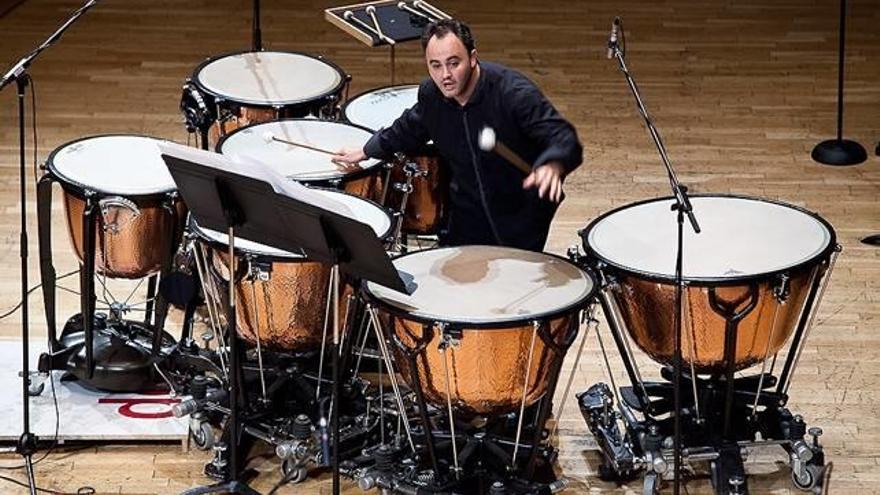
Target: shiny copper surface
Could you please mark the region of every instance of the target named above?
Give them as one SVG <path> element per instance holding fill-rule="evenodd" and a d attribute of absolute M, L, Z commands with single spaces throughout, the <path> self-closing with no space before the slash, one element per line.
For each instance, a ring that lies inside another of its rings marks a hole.
<path fill-rule="evenodd" d="M 412 190 L 408 197 L 404 214 L 403 232 L 415 234 L 435 234 L 440 226 L 448 196 L 448 173 L 440 158 L 436 156 L 418 156 L 410 159 L 426 175 L 414 177 L 412 181 Z M 402 200 L 402 192 L 392 189 L 388 191 L 385 205 L 391 208 L 399 210 Z M 391 177 L 391 183 L 405 183 L 406 179 L 402 164 L 397 163 L 392 170 Z"/>
<path fill-rule="evenodd" d="M 497 329 L 463 329 L 459 346 L 447 349 L 453 409 L 459 413 L 469 416 L 497 416 L 517 410 L 520 405 L 534 326 L 528 325 Z M 418 384 L 412 384 L 410 362 L 401 348 L 416 350 L 425 335 L 423 324 L 415 321 L 383 314 L 383 321 L 392 320 L 392 329 L 399 345 L 391 345 L 400 372 L 410 386 L 419 386 L 424 393 L 426 401 L 445 410 L 447 402 L 444 355 L 437 350 L 441 340 L 441 332 L 435 327 L 430 342 L 414 355 Z M 535 338 L 531 367 L 529 371 L 526 405 L 533 404 L 547 392 L 551 371 L 565 355 L 547 346 L 538 334 Z M 559 345 L 575 315 L 568 315 L 549 321 L 549 336 Z"/>
<path fill-rule="evenodd" d="M 240 106 L 238 111 L 231 115 L 228 119 L 215 122 L 211 127 L 209 131 L 212 142 L 217 143 L 221 137 L 229 134 L 239 128 L 254 124 L 277 120 L 279 117 L 277 109 L 256 107 Z"/>
<path fill-rule="evenodd" d="M 377 202 L 381 200 L 383 183 L 380 172 L 383 167 L 376 165 L 368 174 L 361 177 L 346 180 L 342 182 L 342 190 L 350 194 L 366 199 Z"/>
<path fill-rule="evenodd" d="M 186 215 L 186 209 L 182 201 L 176 201 L 173 215 L 166 210 L 161 200 L 139 201 L 129 198 L 139 208 L 139 216 L 132 218 L 129 211 L 124 208 L 113 208 L 108 212 L 106 220 L 115 224 L 116 228 L 108 228 L 105 218 L 99 211 L 96 215 L 96 240 L 95 271 L 109 277 L 120 278 L 141 278 L 158 272 L 171 255 L 173 246 L 177 246 L 180 242 L 183 222 Z M 85 206 L 85 201 L 65 190 L 64 196 L 68 230 L 75 253 L 81 263 L 84 259 L 83 246 L 83 213 Z M 171 232 L 176 225 L 177 231 Z"/>
<path fill-rule="evenodd" d="M 779 304 L 772 292 L 778 281 L 775 277 L 757 281 L 758 301 L 753 310 L 739 322 L 735 357 L 736 369 L 740 370 L 761 361 L 769 350 L 769 357 L 780 350 L 796 327 L 798 319 L 805 304 L 813 273 L 821 267 L 806 267 L 790 273 L 790 292 L 784 304 Z M 612 285 L 612 293 L 628 331 L 637 345 L 658 362 L 671 365 L 673 361 L 674 345 L 675 284 L 648 280 L 637 276 L 623 274 L 615 275 L 617 283 Z M 710 305 L 709 286 L 688 286 L 684 293 L 684 317 L 682 331 L 682 355 L 685 362 L 694 364 L 698 373 L 720 373 L 725 369 L 724 352 L 725 320 Z M 749 285 L 744 281 L 742 285 L 715 287 L 718 299 L 742 308 L 748 301 Z"/>
<path fill-rule="evenodd" d="M 330 270 L 329 265 L 303 259 L 276 261 L 264 266 L 270 268 L 268 281 L 241 276 L 247 269 L 247 260 L 241 256 L 237 259 L 239 275 L 236 282 L 236 314 L 238 335 L 248 343 L 256 345 L 258 335 L 262 349 L 289 351 L 306 351 L 319 347 L 323 334 Z M 211 248 L 213 274 L 223 286 L 228 279 L 227 253 Z M 340 290 L 339 321 L 343 326 L 347 296 L 352 292 L 351 286 L 345 283 Z M 221 307 L 225 307 L 225 301 L 221 301 Z"/>

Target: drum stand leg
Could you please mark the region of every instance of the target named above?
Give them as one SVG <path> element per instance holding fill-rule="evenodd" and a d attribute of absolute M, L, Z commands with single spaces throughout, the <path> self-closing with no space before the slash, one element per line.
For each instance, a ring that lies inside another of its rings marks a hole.
<path fill-rule="evenodd" d="M 49 353 L 55 353 L 60 347 L 57 337 L 56 318 L 56 286 L 57 276 L 53 264 L 51 234 L 52 180 L 50 175 L 46 174 L 39 181 L 37 185 L 37 203 L 39 250 L 40 260 L 41 282 L 44 304 L 44 310 L 47 322 L 48 344 Z"/>
<path fill-rule="evenodd" d="M 736 368 L 736 356 L 738 329 L 738 323 L 753 310 L 757 304 L 759 297 L 757 284 L 750 284 L 748 298 L 729 302 L 719 299 L 715 287 L 709 289 L 709 301 L 713 310 L 726 321 L 725 328 L 724 359 L 726 363 L 725 378 L 726 386 L 723 427 L 722 434 L 724 439 L 730 438 L 730 431 L 733 409 L 735 384 L 734 375 Z M 692 380 L 697 379 L 693 375 Z"/>
<path fill-rule="evenodd" d="M 240 457 L 239 452 L 242 431 L 240 422 L 239 409 L 242 381 L 239 344 L 236 328 L 236 321 L 235 285 L 233 276 L 236 272 L 236 261 L 234 247 L 235 240 L 233 224 L 236 212 L 229 210 L 228 215 L 228 252 L 230 281 L 228 285 L 227 304 L 226 308 L 228 335 L 230 343 L 230 370 L 229 374 L 230 390 L 229 398 L 230 404 L 229 420 L 227 426 L 229 430 L 229 469 L 226 482 L 204 487 L 199 487 L 183 492 L 182 495 L 201 495 L 211 493 L 232 493 L 244 495 L 260 495 L 244 482 L 239 480 L 240 471 L 239 466 Z"/>
<path fill-rule="evenodd" d="M 832 255 L 827 268 L 824 273 L 818 272 L 814 275 L 807 301 L 792 340 L 792 347 L 796 351 L 788 354 L 782 370 L 777 388 L 778 393 L 787 394 L 790 383 L 790 379 L 797 365 L 808 335 L 813 325 L 819 304 L 823 298 L 841 249 L 839 244 Z M 817 270 L 821 270 L 820 266 Z"/>
<path fill-rule="evenodd" d="M 94 358 L 94 334 L 93 330 L 95 313 L 95 288 L 94 284 L 95 268 L 94 264 L 96 252 L 95 246 L 97 222 L 96 217 L 97 206 L 92 193 L 86 192 L 86 202 L 83 214 L 83 253 L 84 260 L 80 275 L 81 287 L 81 312 L 83 320 L 83 329 L 85 340 L 85 374 L 88 380 L 93 377 L 95 365 Z"/>

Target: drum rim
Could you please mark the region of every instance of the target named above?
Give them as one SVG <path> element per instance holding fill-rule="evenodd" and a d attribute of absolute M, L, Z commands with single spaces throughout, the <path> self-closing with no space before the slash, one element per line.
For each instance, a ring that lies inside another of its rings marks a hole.
<path fill-rule="evenodd" d="M 310 122 L 319 122 L 323 124 L 338 124 L 351 126 L 368 132 L 372 135 L 376 133 L 362 126 L 345 122 L 323 120 L 308 118 L 296 117 L 298 118 L 290 118 L 278 119 L 265 122 L 258 122 L 234 129 L 233 131 L 220 138 L 215 147 L 215 152 L 225 156 L 229 156 L 222 152 L 222 148 L 226 141 L 236 134 L 250 128 L 259 126 L 285 122 L 299 121 Z M 339 180 L 340 184 L 366 177 L 374 173 L 379 173 L 384 167 L 387 162 L 386 160 L 376 159 L 377 163 L 371 167 L 336 177 L 323 178 L 305 181 L 295 179 L 291 179 L 304 185 L 325 183 Z M 319 189 L 333 189 L 327 187 L 319 186 L 310 186 Z"/>
<path fill-rule="evenodd" d="M 200 91 L 224 102 L 230 102 L 250 107 L 265 108 L 290 107 L 328 99 L 330 97 L 341 92 L 347 83 L 350 77 L 339 65 L 319 55 L 296 51 L 267 50 L 263 51 L 243 50 L 219 54 L 208 58 L 196 66 L 189 79 Z M 298 55 L 313 59 L 326 64 L 340 75 L 340 81 L 333 88 L 313 97 L 305 99 L 277 101 L 270 103 L 266 101 L 258 101 L 232 97 L 228 95 L 219 93 L 205 87 L 199 76 L 202 70 L 210 64 L 218 60 L 238 55 L 243 55 L 249 53 L 277 53 Z"/>
<path fill-rule="evenodd" d="M 526 318 L 518 317 L 513 317 L 486 322 L 470 322 L 458 320 L 435 318 L 430 318 L 409 313 L 405 310 L 386 302 L 371 291 L 368 286 L 369 281 L 360 281 L 360 291 L 365 300 L 379 309 L 396 317 L 419 323 L 432 325 L 443 324 L 450 329 L 479 330 L 503 330 L 526 325 L 534 321 L 544 321 L 554 319 L 588 307 L 597 294 L 599 286 L 598 280 L 591 267 L 583 267 L 567 258 L 554 253 L 540 252 L 541 254 L 564 261 L 586 274 L 591 283 L 589 292 L 579 299 L 557 310 L 537 313 Z M 445 249 L 454 249 L 468 246 L 445 246 L 416 251 L 400 255 L 394 257 L 392 261 L 424 252 Z M 502 246 L 487 246 L 491 247 L 504 247 L 510 249 L 519 249 Z"/>
<path fill-rule="evenodd" d="M 72 187 L 72 190 L 77 196 L 85 198 L 85 191 L 93 192 L 100 196 L 122 196 L 128 198 L 159 198 L 164 197 L 171 193 L 176 193 L 177 189 L 176 184 L 171 188 L 159 190 L 154 192 L 133 194 L 109 191 L 89 185 L 83 184 L 70 178 L 59 171 L 55 164 L 55 158 L 60 151 L 70 146 L 83 141 L 99 138 L 114 137 L 130 137 L 145 138 L 168 143 L 174 143 L 167 139 L 140 134 L 126 133 L 109 133 L 85 136 L 75 139 L 58 146 L 51 152 L 46 159 L 45 164 L 46 171 L 66 190 Z"/>
<path fill-rule="evenodd" d="M 819 260 L 830 256 L 837 248 L 837 238 L 835 230 L 831 224 L 817 213 L 807 209 L 784 201 L 741 194 L 725 193 L 700 193 L 688 195 L 692 198 L 728 198 L 741 199 L 772 204 L 790 208 L 805 214 L 816 220 L 827 229 L 830 235 L 828 246 L 815 255 L 799 263 L 784 268 L 755 274 L 732 277 L 692 277 L 684 276 L 683 281 L 700 286 L 739 285 L 746 282 L 771 278 L 781 274 L 794 272 L 813 265 Z M 673 200 L 674 196 L 662 196 L 638 201 L 626 204 L 605 212 L 590 222 L 578 232 L 588 259 L 598 260 L 614 270 L 635 275 L 641 278 L 653 281 L 675 283 L 677 277 L 658 273 L 640 270 L 614 262 L 597 253 L 587 242 L 588 236 L 598 223 L 615 213 L 629 208 L 651 203 Z"/>
<path fill-rule="evenodd" d="M 248 251 L 240 247 L 234 247 L 235 254 L 249 255 L 261 260 L 281 261 L 290 262 L 316 262 L 320 263 L 321 261 L 310 258 L 304 253 L 294 253 L 288 252 L 292 256 L 284 256 Z M 321 190 L 350 196 L 371 204 L 385 213 L 389 220 L 389 225 L 385 232 L 377 237 L 384 242 L 390 235 L 394 228 L 394 223 L 393 218 L 388 209 L 384 207 L 372 200 L 339 190 L 323 187 L 305 186 L 312 189 Z M 187 228 L 200 239 L 213 247 L 221 249 L 225 252 L 228 251 L 228 243 L 223 243 L 211 238 L 204 234 L 203 229 L 191 214 L 187 222 Z M 281 251 L 281 249 L 270 246 L 267 247 Z"/>
<path fill-rule="evenodd" d="M 414 87 L 418 89 L 422 83 L 412 83 L 410 84 L 395 84 L 378 87 L 367 90 L 357 94 L 347 99 L 340 109 L 340 114 L 345 122 L 361 127 L 375 134 L 381 129 L 371 129 L 363 125 L 352 122 L 347 115 L 347 110 L 352 103 L 360 98 L 373 93 L 394 88 L 405 88 Z"/>

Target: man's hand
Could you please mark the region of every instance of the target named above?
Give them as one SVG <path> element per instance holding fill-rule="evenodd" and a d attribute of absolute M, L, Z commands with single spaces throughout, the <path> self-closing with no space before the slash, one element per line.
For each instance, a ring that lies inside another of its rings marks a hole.
<path fill-rule="evenodd" d="M 547 196 L 547 199 L 557 203 L 561 201 L 563 190 L 563 180 L 565 169 L 564 165 L 557 161 L 552 161 L 543 164 L 533 169 L 523 182 L 523 188 L 527 189 L 534 187 L 538 187 L 538 194 L 541 199 Z"/>
<path fill-rule="evenodd" d="M 355 165 L 367 158 L 362 148 L 355 149 L 349 148 L 344 148 L 339 150 L 336 154 L 331 157 L 332 160 L 341 164 Z"/>

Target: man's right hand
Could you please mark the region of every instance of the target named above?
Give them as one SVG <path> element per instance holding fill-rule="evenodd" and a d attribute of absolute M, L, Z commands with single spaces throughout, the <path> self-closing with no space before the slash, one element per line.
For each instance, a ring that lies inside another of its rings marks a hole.
<path fill-rule="evenodd" d="M 355 165 L 367 158 L 367 157 L 362 148 L 358 149 L 343 148 L 337 152 L 337 154 L 332 156 L 331 160 L 340 164 L 349 165 Z"/>

